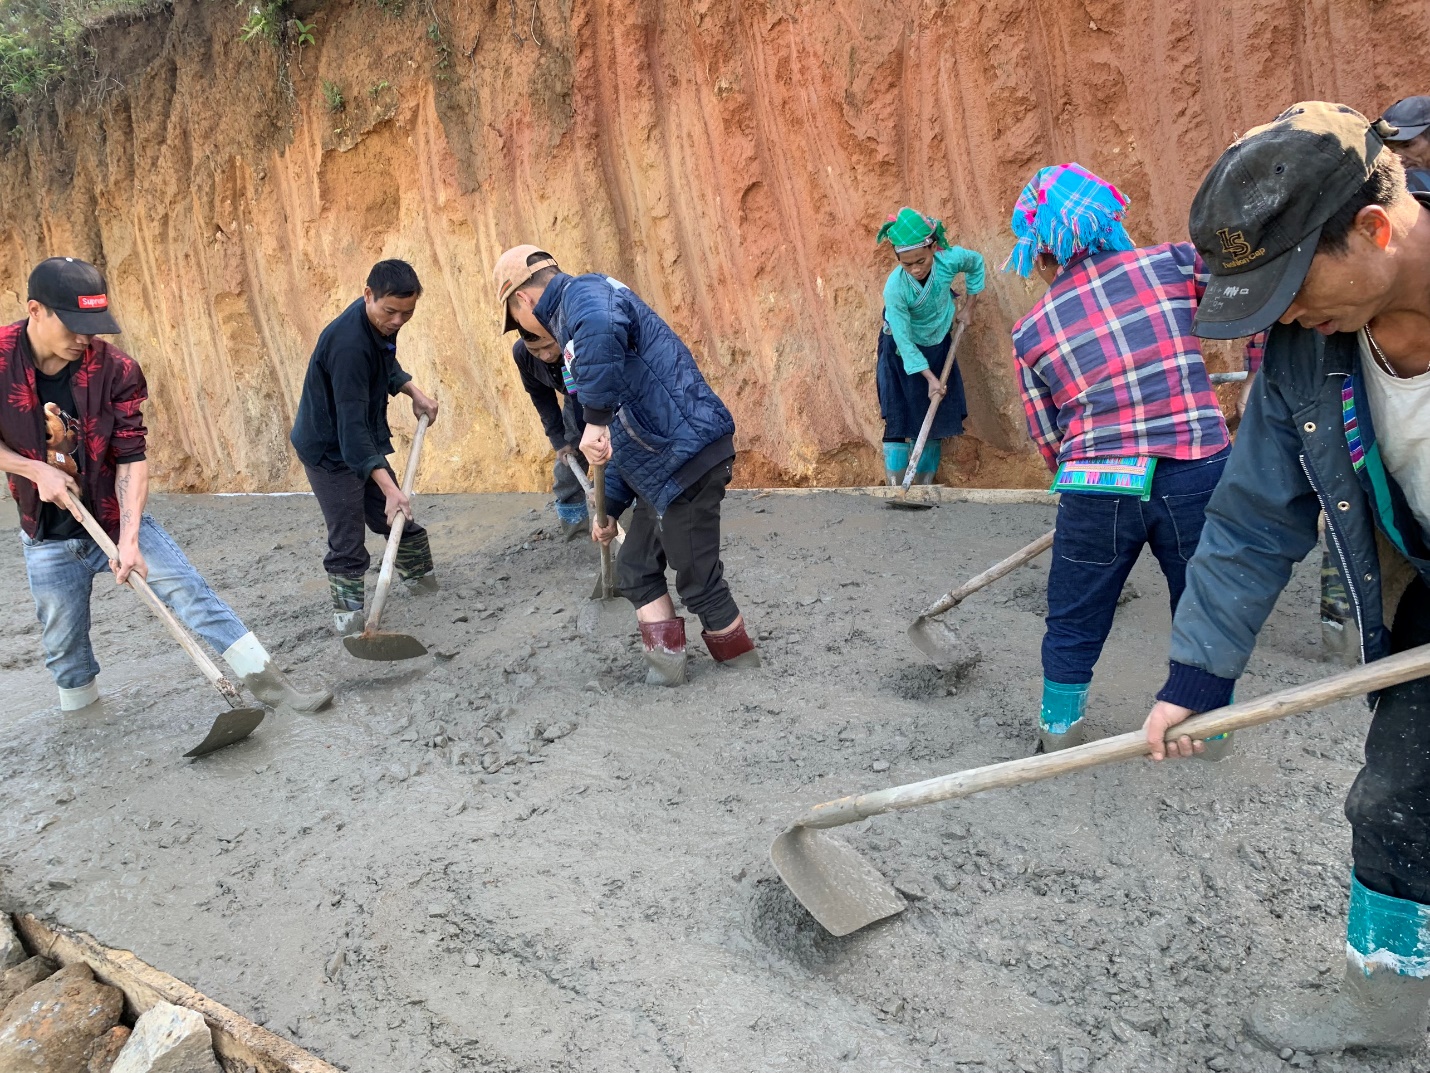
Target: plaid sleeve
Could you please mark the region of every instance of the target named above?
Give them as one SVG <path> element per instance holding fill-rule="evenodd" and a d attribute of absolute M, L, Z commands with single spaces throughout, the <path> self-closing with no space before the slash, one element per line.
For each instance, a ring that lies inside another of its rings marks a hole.
<path fill-rule="evenodd" d="M 1058 410 L 1048 386 L 1036 372 L 1021 361 L 1015 349 L 1014 358 L 1020 379 L 1020 386 L 1029 434 L 1051 471 L 1056 471 L 1061 438 L 1057 422 Z"/>
<path fill-rule="evenodd" d="M 1268 333 L 1262 332 L 1246 340 L 1244 359 L 1245 370 L 1253 376 L 1259 371 L 1264 358 Z"/>
<path fill-rule="evenodd" d="M 126 355 L 118 354 L 119 374 L 113 382 L 111 400 L 114 416 L 114 428 L 111 440 L 117 463 L 141 461 L 146 455 L 147 433 L 143 418 L 142 407 L 147 398 L 147 384 L 138 362 Z"/>

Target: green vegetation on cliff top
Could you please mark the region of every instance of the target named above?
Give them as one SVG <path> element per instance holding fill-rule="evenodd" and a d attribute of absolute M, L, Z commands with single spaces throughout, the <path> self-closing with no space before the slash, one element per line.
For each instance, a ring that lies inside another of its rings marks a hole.
<path fill-rule="evenodd" d="M 0 103 L 15 108 L 25 100 L 43 93 L 63 76 L 80 55 L 79 42 L 85 30 L 105 20 L 116 16 L 145 14 L 163 5 L 163 0 L 0 0 Z"/>

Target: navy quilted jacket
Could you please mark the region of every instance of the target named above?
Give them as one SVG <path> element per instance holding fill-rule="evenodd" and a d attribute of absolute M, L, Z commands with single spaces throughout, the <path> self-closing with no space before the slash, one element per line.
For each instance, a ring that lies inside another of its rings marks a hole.
<path fill-rule="evenodd" d="M 732 446 L 718 458 L 711 457 L 730 441 L 736 427 L 731 414 L 703 377 L 689 349 L 654 311 L 622 283 L 602 274 L 558 275 L 549 282 L 534 313 L 564 350 L 586 421 L 610 427 L 613 456 L 607 475 L 608 510 L 614 517 L 638 495 L 653 506 L 658 515 L 709 467 L 734 455 Z"/>

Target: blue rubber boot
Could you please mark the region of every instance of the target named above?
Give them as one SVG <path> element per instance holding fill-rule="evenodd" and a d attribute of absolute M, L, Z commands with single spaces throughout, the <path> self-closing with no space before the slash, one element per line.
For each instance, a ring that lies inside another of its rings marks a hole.
<path fill-rule="evenodd" d="M 907 441 L 900 441 L 892 442 L 886 441 L 882 444 L 884 457 L 887 484 L 893 488 L 901 485 L 910 460 L 911 446 Z"/>
<path fill-rule="evenodd" d="M 555 507 L 561 527 L 563 540 L 569 542 L 588 532 L 590 528 L 589 512 L 585 503 L 568 504 L 557 501 Z"/>
<path fill-rule="evenodd" d="M 1039 743 L 1042 752 L 1053 752 L 1082 744 L 1087 740 L 1084 716 L 1090 683 L 1074 684 L 1056 683 L 1044 677 L 1039 723 Z"/>
<path fill-rule="evenodd" d="M 921 485 L 931 485 L 935 476 L 941 460 L 941 440 L 933 439 L 926 442 L 917 462 L 915 470 L 914 484 Z"/>
<path fill-rule="evenodd" d="M 1430 906 L 1369 891 L 1353 874 L 1347 926 L 1346 969 L 1339 993 L 1328 998 L 1303 993 L 1273 997 L 1258 1004 L 1246 1021 L 1247 1032 L 1277 1052 L 1287 1049 L 1312 1054 L 1346 1050 L 1409 1052 L 1423 1047 L 1430 1014 Z"/>

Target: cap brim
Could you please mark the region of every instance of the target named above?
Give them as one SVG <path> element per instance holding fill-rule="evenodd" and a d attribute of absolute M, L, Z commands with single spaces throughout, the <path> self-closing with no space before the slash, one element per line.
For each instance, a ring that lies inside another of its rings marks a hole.
<path fill-rule="evenodd" d="M 1420 125 L 1412 125 L 1398 126 L 1395 137 L 1386 140 L 1386 144 L 1393 148 L 1397 144 L 1411 141 L 1423 133 L 1430 129 L 1430 123 Z"/>
<path fill-rule="evenodd" d="M 83 311 L 57 310 L 53 310 L 67 329 L 75 334 L 84 335 L 121 334 L 121 328 L 109 310 Z"/>
<path fill-rule="evenodd" d="M 1318 227 L 1287 252 L 1251 271 L 1230 275 L 1211 275 L 1193 321 L 1193 334 L 1200 338 L 1233 339 L 1256 334 L 1272 326 L 1286 312 L 1304 280 L 1319 243 L 1322 228 Z"/>

